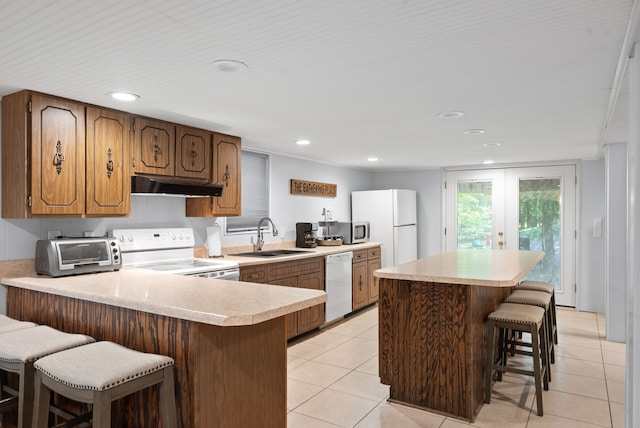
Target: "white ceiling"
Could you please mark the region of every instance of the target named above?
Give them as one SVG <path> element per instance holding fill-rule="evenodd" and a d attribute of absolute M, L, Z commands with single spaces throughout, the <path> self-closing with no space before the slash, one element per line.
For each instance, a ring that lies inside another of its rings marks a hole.
<path fill-rule="evenodd" d="M 121 1 L 81 0 L 0 1 L 0 96 L 25 88 L 241 136 L 245 147 L 355 167 L 382 169 L 425 168 L 458 165 L 476 165 L 489 158 L 499 163 L 594 158 L 599 155 L 608 104 L 633 0 L 546 0 L 526 1 L 500 0 L 271 0 L 163 0 Z M 626 109 L 619 110 L 604 139 L 610 142 L 626 141 Z M 248 64 L 248 69 L 239 73 L 218 72 L 210 63 L 219 59 L 234 59 Z M 135 104 L 119 104 L 104 95 L 112 90 L 127 90 L 142 96 Z M 440 119 L 436 114 L 456 110 L 467 113 L 459 119 Z M 486 128 L 484 135 L 463 135 L 464 129 Z M 298 137 L 312 140 L 305 148 L 293 144 Z M 366 161 L 369 155 L 380 158 L 376 165 Z M 483 143 L 500 143 L 500 147 L 483 147 Z"/>

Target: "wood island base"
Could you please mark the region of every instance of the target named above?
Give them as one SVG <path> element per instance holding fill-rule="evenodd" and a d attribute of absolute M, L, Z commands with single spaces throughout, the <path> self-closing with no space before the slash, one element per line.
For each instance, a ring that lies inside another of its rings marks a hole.
<path fill-rule="evenodd" d="M 286 426 L 286 345 L 284 316 L 253 325 L 224 327 L 175 318 L 78 299 L 7 286 L 7 315 L 17 319 L 28 320 L 67 332 L 87 334 L 98 340 L 108 340 L 139 351 L 168 355 L 175 360 L 176 394 L 178 426 L 187 428 L 240 427 L 264 427 L 281 428 Z M 157 406 L 157 388 L 152 388 L 114 402 L 112 413 L 114 426 L 131 427 L 162 427 Z"/>
<path fill-rule="evenodd" d="M 379 310 L 379 366 L 381 382 L 390 386 L 390 401 L 424 409 L 474 422 L 483 402 L 483 380 L 487 333 L 483 323 L 486 318 L 510 293 L 510 287 L 492 287 L 379 278 L 380 293 Z"/>

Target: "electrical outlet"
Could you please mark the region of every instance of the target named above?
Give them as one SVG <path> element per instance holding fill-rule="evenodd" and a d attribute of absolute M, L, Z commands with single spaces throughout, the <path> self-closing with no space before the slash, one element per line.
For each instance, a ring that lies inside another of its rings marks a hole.
<path fill-rule="evenodd" d="M 323 210 L 324 220 L 327 221 L 333 221 L 334 219 L 333 208 L 329 207 L 324 207 Z"/>
<path fill-rule="evenodd" d="M 54 239 L 62 235 L 60 230 L 51 230 L 47 232 L 48 234 L 48 239 Z"/>

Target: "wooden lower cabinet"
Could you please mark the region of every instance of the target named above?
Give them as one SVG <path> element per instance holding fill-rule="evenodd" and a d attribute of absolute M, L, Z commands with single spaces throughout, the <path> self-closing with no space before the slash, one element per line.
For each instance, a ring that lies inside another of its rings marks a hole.
<path fill-rule="evenodd" d="M 352 268 L 352 288 L 353 292 L 352 301 L 352 306 L 354 310 L 362 307 L 368 305 L 367 267 L 367 261 L 353 263 Z"/>
<path fill-rule="evenodd" d="M 379 298 L 378 282 L 373 275 L 374 271 L 381 268 L 381 262 L 380 247 L 354 251 L 352 270 L 352 309 L 356 310 L 370 304 L 377 302 Z"/>
<path fill-rule="evenodd" d="M 324 290 L 324 257 L 314 257 L 294 261 L 278 262 L 255 266 L 240 267 L 240 280 L 243 281 L 312 289 Z M 291 338 L 312 330 L 324 324 L 325 320 L 325 310 L 324 303 L 313 307 L 298 311 L 285 317 L 287 326 L 287 339 Z"/>

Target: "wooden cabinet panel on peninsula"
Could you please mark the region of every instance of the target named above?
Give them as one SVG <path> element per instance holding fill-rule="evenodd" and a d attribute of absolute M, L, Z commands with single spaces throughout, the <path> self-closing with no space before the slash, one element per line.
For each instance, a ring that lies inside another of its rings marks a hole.
<path fill-rule="evenodd" d="M 270 263 L 254 266 L 240 267 L 240 280 L 243 281 L 312 289 L 324 290 L 324 257 L 319 256 L 300 260 Z M 295 312 L 286 316 L 287 334 L 288 339 L 314 329 L 325 323 L 324 303 L 310 308 Z"/>
<path fill-rule="evenodd" d="M 354 311 L 367 305 L 378 301 L 379 296 L 378 287 L 378 283 L 374 277 L 373 272 L 381 267 L 381 262 L 380 247 L 354 251 L 352 270 L 352 288 L 353 292 L 352 297 L 352 307 Z"/>
<path fill-rule="evenodd" d="M 191 198 L 186 200 L 186 215 L 192 217 L 241 216 L 241 141 L 240 137 L 214 133 L 213 135 L 212 182 L 224 185 L 221 197 L 205 198 Z"/>
<path fill-rule="evenodd" d="M 127 114 L 117 111 L 90 107 L 86 107 L 86 127 L 87 131 L 86 156 L 87 161 L 86 182 L 86 215 L 128 215 L 130 211 L 130 192 L 131 186 L 130 173 L 131 117 Z"/>
<path fill-rule="evenodd" d="M 85 211 L 85 110 L 83 104 L 72 101 L 25 90 L 2 97 L 2 217 L 7 218 L 29 218 L 33 216 L 52 215 L 65 215 L 82 216 Z"/>

